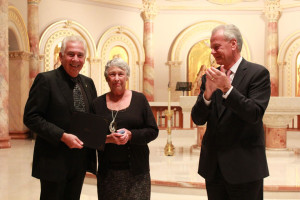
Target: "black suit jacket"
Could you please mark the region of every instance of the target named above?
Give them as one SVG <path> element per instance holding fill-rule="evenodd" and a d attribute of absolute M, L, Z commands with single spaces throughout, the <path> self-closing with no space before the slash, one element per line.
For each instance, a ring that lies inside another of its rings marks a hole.
<path fill-rule="evenodd" d="M 32 176 L 41 179 L 52 181 L 58 181 L 62 180 L 66 177 L 67 173 L 75 159 L 87 159 L 87 165 L 81 167 L 86 167 L 87 170 L 93 173 L 96 173 L 96 151 L 91 149 L 83 148 L 82 150 L 76 149 L 71 149 L 60 140 L 64 132 L 67 132 L 70 125 L 70 117 L 75 110 L 73 100 L 73 92 L 74 84 L 61 65 L 59 68 L 51 71 L 38 74 L 30 90 L 29 97 L 26 104 L 24 114 L 24 124 L 30 129 L 37 134 L 34 151 L 33 161 Z M 95 86 L 91 78 L 81 75 L 79 75 L 89 103 L 90 105 L 97 96 Z"/>
<path fill-rule="evenodd" d="M 216 170 L 218 165 L 223 176 L 230 183 L 235 184 L 253 181 L 261 179 L 269 175 L 265 151 L 265 146 L 264 131 L 262 119 L 270 98 L 270 82 L 269 71 L 263 66 L 249 62 L 243 59 L 239 66 L 232 82 L 233 88 L 226 100 L 222 96 L 222 91 L 218 89 L 212 95 L 211 104 L 207 107 L 203 99 L 203 94 L 205 90 L 206 75 L 202 79 L 201 91 L 191 113 L 194 123 L 198 125 L 202 125 L 206 123 L 207 127 L 202 142 L 198 173 L 206 179 L 211 181 L 215 176 Z"/>

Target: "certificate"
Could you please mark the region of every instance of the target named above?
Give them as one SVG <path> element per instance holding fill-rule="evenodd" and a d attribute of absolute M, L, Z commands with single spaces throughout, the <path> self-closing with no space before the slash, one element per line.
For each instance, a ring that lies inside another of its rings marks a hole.
<path fill-rule="evenodd" d="M 76 135 L 84 144 L 82 145 L 84 146 L 95 149 L 100 149 L 104 147 L 106 139 L 106 136 L 109 132 L 109 124 L 107 120 L 103 117 L 102 116 L 89 113 L 79 112 L 74 112 L 72 116 L 71 117 L 71 123 L 68 132 L 69 133 Z"/>

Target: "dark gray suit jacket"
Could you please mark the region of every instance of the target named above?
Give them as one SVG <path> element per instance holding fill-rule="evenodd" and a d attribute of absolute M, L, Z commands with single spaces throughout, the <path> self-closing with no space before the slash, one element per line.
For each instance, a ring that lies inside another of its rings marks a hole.
<path fill-rule="evenodd" d="M 227 182 L 234 184 L 243 183 L 261 179 L 269 175 L 265 151 L 265 146 L 264 131 L 262 119 L 270 98 L 270 80 L 269 71 L 263 66 L 249 62 L 243 59 L 238 68 L 232 83 L 233 89 L 226 100 L 222 97 L 222 91 L 218 89 L 212 95 L 211 104 L 207 107 L 203 99 L 203 94 L 205 90 L 206 75 L 202 79 L 201 91 L 191 113 L 194 123 L 198 125 L 202 125 L 206 123 L 207 128 L 202 142 L 198 173 L 206 179 L 211 180 L 215 177 L 215 173 L 218 165 L 222 174 Z"/>
<path fill-rule="evenodd" d="M 59 68 L 51 71 L 38 74 L 30 90 L 29 97 L 26 104 L 24 114 L 24 124 L 31 130 L 37 134 L 34 151 L 32 175 L 37 178 L 52 181 L 57 181 L 64 180 L 67 175 L 68 171 L 77 160 L 84 159 L 84 163 L 86 161 L 86 166 L 82 166 L 92 173 L 96 173 L 96 151 L 91 149 L 83 148 L 82 150 L 76 149 L 71 149 L 62 142 L 60 140 L 64 132 L 67 132 L 70 125 L 70 117 L 75 110 L 73 100 L 73 90 L 74 84 L 61 65 Z M 90 106 L 92 102 L 97 96 L 97 93 L 92 79 L 82 75 L 79 75 Z"/>

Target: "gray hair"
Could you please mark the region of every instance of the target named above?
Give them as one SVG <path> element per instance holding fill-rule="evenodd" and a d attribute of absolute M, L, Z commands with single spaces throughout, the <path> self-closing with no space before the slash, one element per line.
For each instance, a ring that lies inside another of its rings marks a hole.
<path fill-rule="evenodd" d="M 83 44 L 84 48 L 84 54 L 86 57 L 86 53 L 87 45 L 84 39 L 80 36 L 76 35 L 71 35 L 73 36 L 68 36 L 63 39 L 60 51 L 61 54 L 64 55 L 65 49 L 68 42 L 79 42 Z"/>
<path fill-rule="evenodd" d="M 118 67 L 125 71 L 128 78 L 130 75 L 130 69 L 128 65 L 123 59 L 119 58 L 114 58 L 111 60 L 109 60 L 105 66 L 105 69 L 104 74 L 105 78 L 108 78 L 108 69 L 113 66 Z"/>
<path fill-rule="evenodd" d="M 220 30 L 224 30 L 224 35 L 225 39 L 229 41 L 233 39 L 236 39 L 238 47 L 239 52 L 241 52 L 242 48 L 243 42 L 242 36 L 240 31 L 235 25 L 231 24 L 226 24 L 228 25 L 220 25 L 214 28 L 212 32 L 212 35 L 218 31 Z"/>

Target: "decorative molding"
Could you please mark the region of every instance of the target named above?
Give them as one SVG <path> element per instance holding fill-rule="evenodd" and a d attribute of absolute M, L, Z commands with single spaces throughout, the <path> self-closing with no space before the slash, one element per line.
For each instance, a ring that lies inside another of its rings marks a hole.
<path fill-rule="evenodd" d="M 203 1 L 197 0 L 158 0 L 157 3 L 157 8 L 161 11 L 221 11 L 232 11 L 241 12 L 239 11 L 246 12 L 257 12 L 261 13 L 264 9 L 264 1 L 260 0 L 222 0 L 223 2 L 219 0 L 213 0 L 217 3 L 214 3 L 202 0 Z M 111 6 L 117 7 L 123 9 L 127 9 L 139 11 L 142 7 L 141 0 L 119 0 L 115 1 L 111 0 L 67 0 L 70 1 L 86 4 L 89 3 L 94 4 L 98 4 L 102 6 L 113 7 Z M 293 1 L 285 1 L 281 0 L 281 6 L 283 10 L 288 9 L 300 8 L 300 3 Z M 225 1 L 230 3 L 224 3 Z M 237 1 L 241 1 L 237 3 Z"/>
<path fill-rule="evenodd" d="M 144 21 L 151 20 L 153 20 L 157 14 L 158 13 L 158 9 L 156 4 L 156 0 L 142 0 L 143 6 L 141 11 L 141 15 Z"/>
<path fill-rule="evenodd" d="M 102 59 L 100 58 L 87 58 L 87 61 L 92 64 L 97 64 L 101 63 Z"/>
<path fill-rule="evenodd" d="M 282 12 L 282 9 L 280 5 L 280 0 L 266 0 L 265 2 L 265 6 L 264 11 L 265 15 L 270 22 L 277 22 L 279 20 L 281 12 Z"/>
<path fill-rule="evenodd" d="M 296 90 L 296 67 L 297 69 L 296 62 L 297 56 L 300 51 L 300 31 L 297 31 L 286 38 L 281 45 L 279 49 L 278 57 L 277 62 L 280 68 L 279 67 L 280 71 L 282 68 L 282 78 L 279 83 L 280 83 L 279 88 L 281 92 L 279 95 L 282 96 L 288 96 L 292 97 L 295 96 Z"/>
<path fill-rule="evenodd" d="M 97 45 L 97 57 L 101 58 L 101 74 L 104 74 L 104 67 L 106 63 L 109 59 L 109 54 L 111 49 L 116 46 L 121 46 L 127 51 L 129 59 L 128 58 L 129 63 L 128 64 L 131 69 L 131 75 L 129 78 L 129 89 L 140 91 L 142 91 L 142 83 L 141 85 L 142 75 L 141 76 L 142 67 L 138 64 L 144 62 L 145 54 L 144 49 L 142 44 L 138 38 L 133 32 L 133 31 L 126 27 L 122 26 L 114 26 L 106 31 L 102 36 L 99 41 Z M 109 88 L 104 78 L 101 76 L 100 83 L 101 93 L 109 92 Z"/>
<path fill-rule="evenodd" d="M 27 0 L 28 2 L 28 4 L 33 5 L 38 5 L 39 4 L 41 0 Z"/>
<path fill-rule="evenodd" d="M 182 61 L 169 61 L 165 63 L 167 66 L 172 67 L 180 67 L 182 65 Z"/>
<path fill-rule="evenodd" d="M 238 3 L 244 1 L 242 0 L 206 0 L 209 2 L 220 5 L 230 5 Z"/>
<path fill-rule="evenodd" d="M 170 50 L 170 55 L 169 59 L 170 61 L 179 60 L 186 60 L 187 53 L 193 45 L 202 40 L 210 38 L 212 29 L 219 25 L 224 24 L 226 24 L 224 22 L 216 21 L 208 20 L 210 21 L 205 21 L 197 23 L 183 30 L 179 35 L 174 41 L 171 49 Z M 244 39 L 243 42 L 243 46 L 242 51 L 241 53 L 244 58 L 248 60 L 251 60 L 250 55 L 249 48 L 247 43 Z M 184 58 L 183 56 L 184 53 Z"/>
<path fill-rule="evenodd" d="M 22 17 L 18 9 L 12 6 L 8 6 L 8 22 L 9 20 L 8 28 L 12 30 L 15 34 L 17 38 L 20 49 L 18 50 L 23 51 L 30 51 L 30 48 L 28 35 L 27 31 L 26 26 Z"/>
<path fill-rule="evenodd" d="M 54 57 L 53 52 L 54 47 L 57 45 L 58 41 L 67 36 L 75 35 L 76 34 L 74 31 L 67 29 L 65 30 L 60 30 L 56 32 L 48 38 L 44 51 L 45 58 L 44 59 L 44 71 L 49 71 L 53 69 L 54 69 L 54 64 L 56 63 L 53 63 Z M 85 72 L 85 67 L 83 67 L 81 71 L 81 73 Z"/>
<path fill-rule="evenodd" d="M 62 41 L 64 37 L 72 35 L 79 35 L 86 41 L 87 45 L 87 54 L 86 52 L 87 61 L 89 61 L 88 57 L 94 58 L 96 54 L 95 44 L 91 35 L 87 30 L 87 29 L 80 24 L 74 21 L 67 20 L 63 20 L 52 24 L 44 31 L 41 37 L 39 47 L 41 55 L 44 55 L 44 65 L 43 63 L 44 69 L 41 71 L 48 71 L 54 69 L 54 64 L 55 66 L 54 60 L 56 59 L 53 54 L 55 46 Z M 90 77 L 90 62 L 85 62 L 84 66 L 80 73 Z"/>
<path fill-rule="evenodd" d="M 13 60 L 16 59 L 20 59 L 29 61 L 32 54 L 31 52 L 17 51 L 15 52 L 9 52 L 9 57 L 10 61 L 12 58 Z"/>

